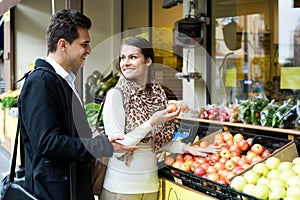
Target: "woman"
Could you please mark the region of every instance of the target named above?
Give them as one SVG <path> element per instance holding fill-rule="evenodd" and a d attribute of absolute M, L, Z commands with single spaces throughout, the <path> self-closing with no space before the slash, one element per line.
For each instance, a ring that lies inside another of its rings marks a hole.
<path fill-rule="evenodd" d="M 166 109 L 167 101 L 166 95 L 161 85 L 152 78 L 151 72 L 154 62 L 154 54 L 151 43 L 142 38 L 131 38 L 124 43 L 121 47 L 119 61 L 116 68 L 121 72 L 121 76 L 115 88 L 110 90 L 107 94 L 103 113 L 105 130 L 108 135 L 123 135 L 125 139 L 119 142 L 128 145 L 136 145 L 140 148 L 133 152 L 127 152 L 115 153 L 109 161 L 104 184 L 104 188 L 100 198 L 102 200 L 133 200 L 137 199 L 150 200 L 154 200 L 158 198 L 159 183 L 157 161 L 155 151 L 163 148 L 168 151 L 174 153 L 180 153 L 187 152 L 198 155 L 204 156 L 209 152 L 215 151 L 214 147 L 206 149 L 191 147 L 183 143 L 172 140 L 175 127 L 174 118 L 178 116 L 180 112 L 180 107 L 176 111 L 170 113 L 170 109 Z"/>

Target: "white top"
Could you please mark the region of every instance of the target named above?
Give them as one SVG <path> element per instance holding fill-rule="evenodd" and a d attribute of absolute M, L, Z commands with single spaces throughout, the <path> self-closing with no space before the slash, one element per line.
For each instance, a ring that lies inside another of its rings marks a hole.
<path fill-rule="evenodd" d="M 47 56 L 45 60 L 50 64 L 51 64 L 54 69 L 56 73 L 66 80 L 69 85 L 72 89 L 76 95 L 82 105 L 82 102 L 79 95 L 77 89 L 76 91 L 75 82 L 76 77 L 75 75 L 72 71 L 68 72 L 60 65 L 54 60 L 52 58 L 48 57 Z"/>
<path fill-rule="evenodd" d="M 157 192 L 159 189 L 159 183 L 157 169 L 158 171 L 156 154 L 153 151 L 152 143 L 139 143 L 141 139 L 143 139 L 147 133 L 153 129 L 148 121 L 138 127 L 131 132 L 124 135 L 125 123 L 125 112 L 123 106 L 123 98 L 121 92 L 116 89 L 111 89 L 107 93 L 103 111 L 104 123 L 105 130 L 107 135 L 120 135 L 124 136 L 124 140 L 118 141 L 125 145 L 139 145 L 139 150 L 134 151 L 134 156 L 130 166 L 126 166 L 124 162 L 116 159 L 124 153 L 114 153 L 112 158 L 110 158 L 107 169 L 104 184 L 104 188 L 111 192 L 131 194 Z M 164 147 L 165 150 L 174 153 L 182 153 L 183 143 L 175 141 L 173 141 Z"/>

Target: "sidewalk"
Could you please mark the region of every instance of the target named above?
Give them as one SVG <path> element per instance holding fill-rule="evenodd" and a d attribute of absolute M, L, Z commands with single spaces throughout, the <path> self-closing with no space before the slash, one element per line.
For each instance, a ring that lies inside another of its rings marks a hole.
<path fill-rule="evenodd" d="M 3 177 L 9 173 L 11 158 L 11 157 L 8 151 L 0 144 L 0 182 L 3 178 Z"/>

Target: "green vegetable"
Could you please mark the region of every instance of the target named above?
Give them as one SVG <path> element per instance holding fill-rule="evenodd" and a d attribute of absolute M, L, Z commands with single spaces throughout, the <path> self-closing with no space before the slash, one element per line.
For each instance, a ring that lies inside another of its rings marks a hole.
<path fill-rule="evenodd" d="M 272 126 L 273 116 L 275 112 L 278 108 L 278 105 L 275 104 L 275 99 L 273 99 L 268 105 L 264 107 L 264 108 L 260 113 L 260 122 L 262 126 Z"/>
<path fill-rule="evenodd" d="M 89 125 L 92 129 L 95 128 L 96 122 L 97 124 L 97 119 L 100 109 L 100 104 L 94 103 L 89 103 L 84 105 L 85 109 L 87 118 Z M 99 121 L 99 126 L 102 126 L 103 125 L 103 121 L 102 114 Z"/>
<path fill-rule="evenodd" d="M 240 119 L 243 123 L 249 123 L 251 122 L 251 118 L 250 114 L 251 116 L 250 107 L 250 100 L 248 99 L 246 100 L 244 100 L 239 106 L 238 111 L 238 115 Z"/>
<path fill-rule="evenodd" d="M 278 128 L 282 121 L 284 116 L 292 107 L 292 105 L 290 103 L 291 99 L 290 99 L 284 103 L 277 109 L 273 115 L 272 123 L 272 127 L 274 128 Z"/>
<path fill-rule="evenodd" d="M 252 124 L 257 125 L 261 124 L 260 123 L 260 113 L 264 108 L 265 107 L 266 107 L 269 101 L 267 101 L 269 100 L 265 98 L 258 96 L 260 97 L 255 98 L 251 103 L 251 108 L 250 106 L 251 114 L 251 120 Z"/>
<path fill-rule="evenodd" d="M 3 109 L 8 108 L 17 107 L 17 103 L 18 99 L 15 97 L 4 97 L 1 102 L 2 102 L 2 110 L 5 110 Z"/>

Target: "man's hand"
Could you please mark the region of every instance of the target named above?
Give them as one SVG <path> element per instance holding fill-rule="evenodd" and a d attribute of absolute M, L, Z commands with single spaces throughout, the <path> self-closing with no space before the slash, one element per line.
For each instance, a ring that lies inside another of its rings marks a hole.
<path fill-rule="evenodd" d="M 117 140 L 122 140 L 125 138 L 122 136 L 108 136 L 109 140 L 112 144 L 114 148 L 114 152 L 119 153 L 129 151 L 133 151 L 138 149 L 138 147 L 136 146 L 130 146 L 124 145 L 118 142 Z"/>

